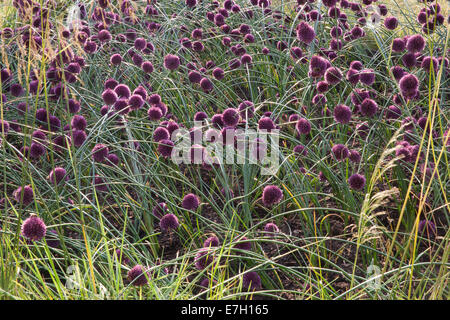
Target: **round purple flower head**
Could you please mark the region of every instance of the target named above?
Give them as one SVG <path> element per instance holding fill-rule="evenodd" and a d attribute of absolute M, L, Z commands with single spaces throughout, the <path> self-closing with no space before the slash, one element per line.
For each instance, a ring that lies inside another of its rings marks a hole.
<path fill-rule="evenodd" d="M 204 92 L 208 92 L 212 90 L 213 88 L 213 84 L 210 79 L 209 79 L 205 77 L 201 79 L 200 84 L 200 85 Z"/>
<path fill-rule="evenodd" d="M 332 152 L 336 159 L 339 161 L 346 159 L 349 155 L 349 151 L 347 147 L 345 145 L 339 144 L 337 144 L 332 147 Z"/>
<path fill-rule="evenodd" d="M 310 60 L 309 71 L 310 69 L 310 76 L 314 78 L 318 78 L 324 75 L 327 69 L 328 63 L 327 65 L 327 60 L 319 56 L 312 56 Z"/>
<path fill-rule="evenodd" d="M 149 120 L 153 121 L 157 121 L 160 120 L 163 115 L 163 114 L 160 108 L 153 106 L 149 108 L 147 113 L 148 115 Z"/>
<path fill-rule="evenodd" d="M 112 105 L 117 101 L 118 97 L 117 93 L 113 90 L 108 88 L 102 94 L 102 98 L 106 105 Z"/>
<path fill-rule="evenodd" d="M 245 236 L 243 237 L 233 246 L 237 249 L 243 250 L 247 250 L 248 251 L 252 249 L 252 246 L 250 241 L 246 241 L 249 239 Z"/>
<path fill-rule="evenodd" d="M 393 30 L 397 28 L 398 24 L 398 19 L 395 17 L 392 16 L 390 17 L 385 18 L 384 23 L 385 27 L 389 30 Z"/>
<path fill-rule="evenodd" d="M 209 236 L 204 242 L 203 247 L 207 248 L 212 247 L 218 247 L 220 243 L 218 238 L 216 237 L 218 236 Z"/>
<path fill-rule="evenodd" d="M 424 49 L 426 42 L 424 38 L 420 35 L 419 34 L 415 35 L 408 37 L 406 44 L 406 47 L 409 52 L 414 53 L 419 53 Z"/>
<path fill-rule="evenodd" d="M 371 69 L 365 69 L 361 71 L 359 75 L 359 79 L 361 82 L 362 83 L 368 86 L 370 86 L 374 83 L 375 79 L 375 74 L 373 70 Z"/>
<path fill-rule="evenodd" d="M 300 118 L 297 122 L 296 126 L 296 130 L 301 134 L 302 134 L 306 135 L 310 133 L 311 129 L 311 125 L 309 121 L 308 120 L 304 118 Z"/>
<path fill-rule="evenodd" d="M 236 109 L 232 108 L 227 108 L 229 109 L 224 110 L 222 114 L 222 119 L 225 126 L 235 126 L 238 124 L 239 120 L 239 113 Z"/>
<path fill-rule="evenodd" d="M 35 215 L 31 215 L 30 217 L 25 220 L 22 224 L 21 228 L 21 232 L 24 237 L 31 241 L 38 241 L 45 237 L 46 231 L 46 226 L 42 219 L 41 219 Z"/>
<path fill-rule="evenodd" d="M 16 201 L 18 202 L 22 201 L 23 204 L 26 205 L 32 202 L 34 198 L 34 195 L 33 190 L 30 185 L 25 185 L 27 186 L 17 188 L 13 193 L 13 195 Z"/>
<path fill-rule="evenodd" d="M 182 202 L 182 207 L 187 210 L 190 210 L 195 211 L 198 207 L 200 203 L 200 201 L 198 197 L 194 194 L 190 193 L 190 194 L 185 195 Z"/>
<path fill-rule="evenodd" d="M 377 103 L 373 100 L 369 98 L 367 98 L 363 100 L 360 106 L 360 111 L 363 116 L 366 116 L 371 117 L 377 113 L 378 107 Z"/>
<path fill-rule="evenodd" d="M 212 71 L 214 77 L 218 80 L 222 80 L 223 79 L 225 74 L 223 69 L 218 67 L 216 67 L 213 71 L 213 73 Z"/>
<path fill-rule="evenodd" d="M 169 54 L 164 57 L 164 67 L 169 70 L 173 70 L 177 69 L 180 65 L 180 59 L 178 56 L 170 54 Z"/>
<path fill-rule="evenodd" d="M 349 177 L 348 182 L 351 189 L 357 190 L 361 190 L 364 188 L 366 181 L 365 177 L 362 175 L 358 174 L 354 174 Z"/>
<path fill-rule="evenodd" d="M 117 166 L 119 163 L 119 159 L 117 155 L 112 153 L 111 153 L 107 155 L 106 159 L 108 164 Z"/>
<path fill-rule="evenodd" d="M 265 206 L 269 207 L 279 203 L 283 198 L 283 194 L 281 190 L 278 186 L 273 185 L 269 185 L 264 188 L 262 196 L 262 201 Z"/>
<path fill-rule="evenodd" d="M 165 231 L 174 230 L 178 228 L 179 224 L 178 218 L 173 214 L 171 213 L 169 213 L 165 215 L 160 219 L 160 226 L 161 230 Z"/>
<path fill-rule="evenodd" d="M 86 133 L 84 131 L 80 130 L 73 130 L 72 133 L 73 142 L 75 147 L 79 147 L 86 141 L 87 137 Z"/>
<path fill-rule="evenodd" d="M 147 284 L 148 282 L 149 273 L 145 271 L 144 266 L 143 268 L 141 265 L 137 265 L 128 271 L 127 276 L 128 280 L 135 286 L 143 286 Z"/>
<path fill-rule="evenodd" d="M 324 75 L 326 82 L 331 85 L 335 85 L 335 84 L 339 83 L 342 77 L 342 73 L 341 72 L 338 68 L 334 67 L 331 67 L 327 69 Z"/>
<path fill-rule="evenodd" d="M 274 223 L 267 223 L 264 227 L 264 231 L 268 233 L 270 234 L 268 235 L 273 235 L 274 233 L 278 233 L 279 231 L 279 230 L 278 226 Z"/>
<path fill-rule="evenodd" d="M 53 183 L 56 184 L 58 184 L 63 180 L 66 175 L 66 171 L 64 168 L 60 167 L 56 167 L 49 173 L 48 180 Z M 69 177 L 66 177 L 66 181 L 67 179 Z"/>
<path fill-rule="evenodd" d="M 103 144 L 96 144 L 92 150 L 92 157 L 94 161 L 98 162 L 102 162 L 108 154 L 109 150 L 107 146 Z"/>
<path fill-rule="evenodd" d="M 410 98 L 414 97 L 417 91 L 419 86 L 419 82 L 418 78 L 414 75 L 412 74 L 406 74 L 401 78 L 399 82 L 399 86 L 403 96 L 406 98 Z"/>
<path fill-rule="evenodd" d="M 273 121 L 270 117 L 262 117 L 258 122 L 258 129 L 261 130 L 265 130 L 269 132 L 274 129 L 276 129 L 276 127 Z"/>
<path fill-rule="evenodd" d="M 335 122 L 346 124 L 344 123 L 349 123 L 351 119 L 352 113 L 351 109 L 347 106 L 342 104 L 338 104 L 334 109 L 334 119 L 337 121 Z"/>
<path fill-rule="evenodd" d="M 167 158 L 171 156 L 174 145 L 174 144 L 175 143 L 168 139 L 164 139 L 160 141 L 159 142 L 157 150 L 160 153 L 162 157 Z"/>
<path fill-rule="evenodd" d="M 122 56 L 120 54 L 116 53 L 116 54 L 111 55 L 110 59 L 110 63 L 115 66 L 120 65 L 122 61 Z"/>
<path fill-rule="evenodd" d="M 349 151 L 349 160 L 355 163 L 359 163 L 361 159 L 361 157 L 360 153 L 356 150 L 355 151 L 354 149 Z"/>
<path fill-rule="evenodd" d="M 314 40 L 315 36 L 315 32 L 314 30 L 308 23 L 304 22 L 300 22 L 298 26 L 297 27 L 297 38 L 302 42 L 306 44 L 309 44 Z"/>
<path fill-rule="evenodd" d="M 261 288 L 261 279 L 259 275 L 255 272 L 251 271 L 244 274 L 242 280 L 243 288 L 250 291 L 253 291 L 258 289 Z"/>
<path fill-rule="evenodd" d="M 194 259 L 194 263 L 195 267 L 199 270 L 203 270 L 213 262 L 213 254 L 210 250 L 209 248 L 201 248 L 196 255 Z"/>
<path fill-rule="evenodd" d="M 72 117 L 71 124 L 72 128 L 79 130 L 83 130 L 85 129 L 87 125 L 87 121 L 86 120 L 83 116 L 79 115 L 75 115 Z"/>

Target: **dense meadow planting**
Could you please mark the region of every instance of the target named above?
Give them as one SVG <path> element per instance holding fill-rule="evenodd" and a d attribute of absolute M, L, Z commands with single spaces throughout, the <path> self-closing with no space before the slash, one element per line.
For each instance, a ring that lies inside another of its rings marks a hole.
<path fill-rule="evenodd" d="M 0 3 L 0 95 L 1 140 L 0 295 L 1 299 L 445 299 L 449 297 L 450 110 L 449 105 L 449 17 L 447 1 L 407 2 L 328 0 L 233 0 L 217 1 L 195 0 L 99 1 L 15 0 Z M 175 161 L 176 152 L 184 156 Z"/>

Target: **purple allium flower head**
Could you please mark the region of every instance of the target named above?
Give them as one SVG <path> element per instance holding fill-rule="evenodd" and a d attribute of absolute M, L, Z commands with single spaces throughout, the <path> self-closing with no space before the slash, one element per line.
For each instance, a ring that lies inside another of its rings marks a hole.
<path fill-rule="evenodd" d="M 148 282 L 148 278 L 150 277 L 149 272 L 145 270 L 143 266 L 139 265 L 137 265 L 128 271 L 127 276 L 128 280 L 135 286 L 143 286 L 147 284 Z"/>
<path fill-rule="evenodd" d="M 258 129 L 261 130 L 265 130 L 269 132 L 274 129 L 276 129 L 275 123 L 273 121 L 270 117 L 262 117 L 258 122 Z"/>
<path fill-rule="evenodd" d="M 31 159 L 32 158 L 38 158 L 45 154 L 45 148 L 41 143 L 33 142 L 32 141 L 29 151 Z"/>
<path fill-rule="evenodd" d="M 401 52 L 405 50 L 406 46 L 406 44 L 403 38 L 395 38 L 392 43 L 392 50 L 395 52 Z"/>
<path fill-rule="evenodd" d="M 33 200 L 34 199 L 34 195 L 33 190 L 30 185 L 25 185 L 27 186 L 17 188 L 13 193 L 13 195 L 14 199 L 18 202 L 21 202 L 21 200 L 23 204 L 26 205 L 30 204 Z"/>
<path fill-rule="evenodd" d="M 328 91 L 329 87 L 329 83 L 325 81 L 319 81 L 316 85 L 317 92 L 320 93 L 326 93 L 324 92 Z"/>
<path fill-rule="evenodd" d="M 107 88 L 102 94 L 102 98 L 106 105 L 112 105 L 117 101 L 118 97 L 118 96 L 114 90 Z"/>
<path fill-rule="evenodd" d="M 361 61 L 355 60 L 351 62 L 349 66 L 352 69 L 360 71 L 363 69 L 363 65 Z"/>
<path fill-rule="evenodd" d="M 350 122 L 352 114 L 352 113 L 351 109 L 347 106 L 342 104 L 338 104 L 334 109 L 334 119 L 339 123 L 345 123 L 343 124 Z"/>
<path fill-rule="evenodd" d="M 396 17 L 392 16 L 385 18 L 384 22 L 384 26 L 389 30 L 393 30 L 397 28 L 398 24 L 398 19 Z"/>
<path fill-rule="evenodd" d="M 213 88 L 213 84 L 210 79 L 209 79 L 205 77 L 201 79 L 200 84 L 200 85 L 204 92 L 208 92 L 212 90 Z"/>
<path fill-rule="evenodd" d="M 332 152 L 334 156 L 338 161 L 345 160 L 349 155 L 349 151 L 347 147 L 345 145 L 341 144 L 337 144 L 332 147 Z"/>
<path fill-rule="evenodd" d="M 158 146 L 158 152 L 160 153 L 162 157 L 167 158 L 171 156 L 173 148 L 175 145 L 171 140 L 167 139 L 162 139 L 164 140 L 159 141 Z"/>
<path fill-rule="evenodd" d="M 331 67 L 327 69 L 324 75 L 325 79 L 330 85 L 334 85 L 340 82 L 342 75 L 341 71 L 337 68 L 335 67 Z"/>
<path fill-rule="evenodd" d="M 241 65 L 241 63 L 239 59 L 237 58 L 233 58 L 235 59 L 230 60 L 228 64 L 230 68 L 231 69 L 233 70 L 239 68 Z"/>
<path fill-rule="evenodd" d="M 218 128 L 220 128 L 224 126 L 222 114 L 216 114 L 212 116 L 211 121 L 214 126 Z"/>
<path fill-rule="evenodd" d="M 80 111 L 81 107 L 80 102 L 76 100 L 72 99 L 69 99 L 68 102 L 68 109 L 70 113 L 76 113 Z"/>
<path fill-rule="evenodd" d="M 106 163 L 108 164 L 117 166 L 119 163 L 119 159 L 117 155 L 113 153 L 109 153 L 106 158 Z"/>
<path fill-rule="evenodd" d="M 147 43 L 145 39 L 143 38 L 136 38 L 134 41 L 134 46 L 136 50 L 143 51 L 141 50 L 145 49 Z"/>
<path fill-rule="evenodd" d="M 399 81 L 406 72 L 405 73 L 404 69 L 399 66 L 393 66 L 391 69 L 391 71 L 393 75 L 397 82 L 398 81 Z"/>
<path fill-rule="evenodd" d="M 357 190 L 361 190 L 364 188 L 366 181 L 365 177 L 362 175 L 358 174 L 354 174 L 349 177 L 348 182 L 351 189 Z"/>
<path fill-rule="evenodd" d="M 179 223 L 178 219 L 174 214 L 170 213 L 166 214 L 160 219 L 160 227 L 162 231 L 166 231 L 173 230 L 177 229 L 179 227 Z"/>
<path fill-rule="evenodd" d="M 408 38 L 406 43 L 406 47 L 409 52 L 414 53 L 420 53 L 425 47 L 426 42 L 424 38 L 421 35 L 417 34 L 409 37 Z"/>
<path fill-rule="evenodd" d="M 393 119 L 397 119 L 401 116 L 402 112 L 401 111 L 397 106 L 393 105 L 390 105 L 386 111 L 386 118 L 391 120 Z"/>
<path fill-rule="evenodd" d="M 298 145 L 296 145 L 293 149 L 293 151 L 297 154 L 304 156 L 305 156 L 309 153 L 308 152 L 305 146 L 300 144 Z"/>
<path fill-rule="evenodd" d="M 204 112 L 202 111 L 197 112 L 194 116 L 194 121 L 203 121 L 207 119 L 208 119 L 208 115 Z"/>
<path fill-rule="evenodd" d="M 278 233 L 280 231 L 278 227 L 275 223 L 267 223 L 264 227 L 264 231 L 268 233 L 270 234 L 268 235 L 273 235 L 274 233 Z"/>
<path fill-rule="evenodd" d="M 251 118 L 254 116 L 254 105 L 251 101 L 245 100 L 239 104 L 238 109 L 242 118 L 244 119 Z"/>
<path fill-rule="evenodd" d="M 307 135 L 309 134 L 311 130 L 311 126 L 310 122 L 306 119 L 305 118 L 301 118 L 297 121 L 296 128 L 296 129 L 300 135 L 301 134 Z"/>
<path fill-rule="evenodd" d="M 194 211 L 199 207 L 200 203 L 200 201 L 198 197 L 194 194 L 190 193 L 190 194 L 185 195 L 182 202 L 182 207 L 187 210 L 191 210 Z"/>
<path fill-rule="evenodd" d="M 207 248 L 212 247 L 218 247 L 220 243 L 218 238 L 216 238 L 218 237 L 214 235 L 209 237 L 204 241 L 203 246 L 203 247 Z"/>
<path fill-rule="evenodd" d="M 155 129 L 153 133 L 153 139 L 155 142 L 159 142 L 162 140 L 166 140 L 170 138 L 170 134 L 168 130 L 166 128 L 162 127 L 159 127 Z"/>
<path fill-rule="evenodd" d="M 375 115 L 378 110 L 378 106 L 376 102 L 373 99 L 367 98 L 365 99 L 364 99 L 360 105 L 360 111 L 363 116 L 371 117 Z"/>
<path fill-rule="evenodd" d="M 48 178 L 49 181 L 55 184 L 59 184 L 64 178 L 68 179 L 68 177 L 66 177 L 66 171 L 64 168 L 60 167 L 56 167 L 49 173 Z"/>
<path fill-rule="evenodd" d="M 298 26 L 297 27 L 297 38 L 302 42 L 306 44 L 309 44 L 314 40 L 315 36 L 315 32 L 314 30 L 308 23 L 304 22 L 300 22 Z"/>
<path fill-rule="evenodd" d="M 253 291 L 261 288 L 261 279 L 259 275 L 255 272 L 251 271 L 250 272 L 246 272 L 243 276 L 242 282 L 243 286 L 243 289 L 251 291 Z"/>
<path fill-rule="evenodd" d="M 72 133 L 73 142 L 75 147 L 79 147 L 86 141 L 87 137 L 86 133 L 82 130 L 73 130 Z"/>
<path fill-rule="evenodd" d="M 144 61 L 141 66 L 142 70 L 146 73 L 149 74 L 153 72 L 154 70 L 153 64 L 149 61 Z"/>
<path fill-rule="evenodd" d="M 314 78 L 318 78 L 324 75 L 327 69 L 328 63 L 327 65 L 327 60 L 319 56 L 312 56 L 310 60 L 309 71 L 310 69 L 310 76 Z"/>
<path fill-rule="evenodd" d="M 201 79 L 202 79 L 202 75 L 197 71 L 193 70 L 188 73 L 188 78 L 190 82 L 195 83 L 200 83 Z"/>
<path fill-rule="evenodd" d="M 410 98 L 414 97 L 417 91 L 419 86 L 419 82 L 418 78 L 414 75 L 412 74 L 406 74 L 401 78 L 399 82 L 399 86 L 403 96 L 406 98 Z"/>
<path fill-rule="evenodd" d="M 141 95 L 137 94 L 133 94 L 128 100 L 128 103 L 131 108 L 131 110 L 137 110 L 141 108 L 144 104 L 145 102 Z"/>
<path fill-rule="evenodd" d="M 237 249 L 250 251 L 252 249 L 252 245 L 250 241 L 246 241 L 249 239 L 248 238 L 244 236 L 233 246 Z"/>
<path fill-rule="evenodd" d="M 10 90 L 11 95 L 15 97 L 18 97 L 24 94 L 25 91 L 22 86 L 18 83 L 15 83 L 11 85 Z"/>
<path fill-rule="evenodd" d="M 192 8 L 196 6 L 197 4 L 197 0 L 185 0 L 186 6 L 189 6 L 187 7 Z"/>
<path fill-rule="evenodd" d="M 424 219 L 420 221 L 418 227 L 418 231 L 419 235 L 422 235 L 426 237 L 427 238 L 435 238 L 437 235 L 437 231 L 436 226 L 433 221 Z"/>
<path fill-rule="evenodd" d="M 360 153 L 356 150 L 353 149 L 349 151 L 349 160 L 355 163 L 359 163 L 361 159 L 361 157 Z"/>
<path fill-rule="evenodd" d="M 107 146 L 103 144 L 96 144 L 92 150 L 92 152 L 91 150 L 93 160 L 97 162 L 102 162 L 108 154 L 109 152 L 109 150 Z"/>
<path fill-rule="evenodd" d="M 79 115 L 75 115 L 72 117 L 71 124 L 72 128 L 79 130 L 83 130 L 85 129 L 87 125 L 87 121 L 86 120 L 83 116 Z"/>
<path fill-rule="evenodd" d="M 122 56 L 120 54 L 116 53 L 112 55 L 111 55 L 110 59 L 110 63 L 115 66 L 120 65 L 122 61 Z"/>
<path fill-rule="evenodd" d="M 169 54 L 164 57 L 164 67 L 167 69 L 172 71 L 173 70 L 177 69 L 180 65 L 180 59 L 178 56 L 170 54 Z"/>
<path fill-rule="evenodd" d="M 404 66 L 408 68 L 412 68 L 416 66 L 417 62 L 417 57 L 415 53 L 409 52 L 402 56 L 402 61 Z"/>
<path fill-rule="evenodd" d="M 351 69 L 351 68 L 347 71 L 346 76 L 346 78 L 352 85 L 356 85 L 358 82 L 360 77 L 359 75 L 359 71 L 354 69 Z"/>
<path fill-rule="evenodd" d="M 157 121 L 161 119 L 163 115 L 163 114 L 160 108 L 158 107 L 153 106 L 149 108 L 147 114 L 148 114 L 148 118 L 152 121 Z"/>
<path fill-rule="evenodd" d="M 119 84 L 118 81 L 112 78 L 110 78 L 106 80 L 104 84 L 104 88 L 105 90 L 108 89 L 113 89 L 111 90 L 115 89 L 115 87 Z"/>
<path fill-rule="evenodd" d="M 299 47 L 292 47 L 290 51 L 291 55 L 294 59 L 298 59 L 302 58 L 303 54 L 302 49 Z"/>
<path fill-rule="evenodd" d="M 244 64 L 251 64 L 252 62 L 252 56 L 248 54 L 245 54 L 241 56 L 241 63 Z"/>
<path fill-rule="evenodd" d="M 202 270 L 209 266 L 214 260 L 213 256 L 213 252 L 208 248 L 201 248 L 196 255 L 194 259 L 194 263 L 195 267 L 199 270 Z"/>
<path fill-rule="evenodd" d="M 35 215 L 31 215 L 30 217 L 25 220 L 22 224 L 21 229 L 21 234 L 30 241 L 38 241 L 45 237 L 46 231 L 46 226 L 42 219 L 41 219 Z"/>
<path fill-rule="evenodd" d="M 279 203 L 283 198 L 283 194 L 281 190 L 278 186 L 272 185 L 268 185 L 263 189 L 262 200 L 263 204 L 268 207 L 272 206 Z"/>
<path fill-rule="evenodd" d="M 101 42 L 107 42 L 111 41 L 112 37 L 110 32 L 108 30 L 104 29 L 100 31 L 99 30 L 98 36 L 98 40 Z"/>
<path fill-rule="evenodd" d="M 361 71 L 360 72 L 359 79 L 361 82 L 362 83 L 368 86 L 370 86 L 374 83 L 375 79 L 375 74 L 373 70 L 371 69 L 365 69 Z"/>
<path fill-rule="evenodd" d="M 237 110 L 233 108 L 229 108 L 225 110 L 224 110 L 222 114 L 222 116 L 223 124 L 226 126 L 236 126 L 239 122 L 240 117 L 239 114 L 238 110 Z"/>
<path fill-rule="evenodd" d="M 421 68 L 425 70 L 428 73 L 430 73 L 430 70 L 433 70 L 436 75 L 438 68 L 439 64 L 438 59 L 434 58 L 436 57 L 427 56 L 425 57 L 424 57 L 421 64 Z"/>
<path fill-rule="evenodd" d="M 218 80 L 222 80 L 223 79 L 225 74 L 223 69 L 218 67 L 216 67 L 213 71 L 213 73 L 212 71 L 214 77 Z"/>
<path fill-rule="evenodd" d="M 150 104 L 155 105 L 161 103 L 161 98 L 159 94 L 153 94 L 149 96 L 148 100 Z"/>

